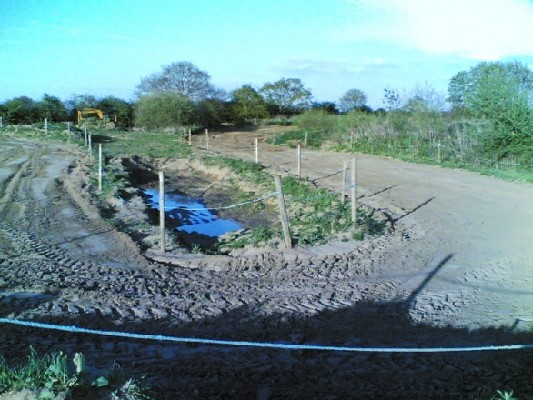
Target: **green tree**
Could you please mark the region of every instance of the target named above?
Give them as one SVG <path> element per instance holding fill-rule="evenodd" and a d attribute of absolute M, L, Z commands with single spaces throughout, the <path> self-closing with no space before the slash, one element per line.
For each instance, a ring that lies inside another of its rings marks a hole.
<path fill-rule="evenodd" d="M 204 127 L 212 127 L 217 126 L 226 121 L 230 120 L 230 116 L 228 111 L 228 107 L 227 103 L 222 100 L 218 99 L 206 99 L 199 102 L 195 105 L 195 122 Z"/>
<path fill-rule="evenodd" d="M 241 123 L 251 119 L 260 119 L 268 117 L 268 111 L 262 96 L 250 85 L 244 85 L 240 88 L 235 90 L 231 93 L 232 103 L 232 108 L 234 119 L 237 122 Z"/>
<path fill-rule="evenodd" d="M 48 118 L 49 121 L 64 121 L 68 118 L 68 114 L 65 106 L 62 101 L 58 97 L 46 94 L 44 94 L 43 99 L 37 104 L 40 110 L 40 114 L 41 118 Z"/>
<path fill-rule="evenodd" d="M 142 96 L 138 100 L 135 106 L 135 124 L 140 127 L 150 130 L 158 129 L 159 128 L 176 127 L 193 124 L 195 115 L 195 105 L 189 100 L 179 94 L 168 92 L 158 92 Z"/>
<path fill-rule="evenodd" d="M 339 110 L 338 110 L 336 105 L 334 102 L 324 101 L 322 102 L 313 102 L 310 109 L 313 110 L 322 110 L 330 114 L 339 114 Z"/>
<path fill-rule="evenodd" d="M 306 88 L 300 79 L 296 78 L 283 78 L 273 83 L 267 83 L 260 89 L 260 93 L 263 97 L 267 105 L 270 105 L 272 110 L 275 110 L 284 115 L 290 115 L 299 113 L 310 106 L 312 95 L 310 90 Z"/>
<path fill-rule="evenodd" d="M 454 107 L 462 107 L 475 117 L 490 121 L 492 125 L 492 130 L 485 132 L 482 138 L 487 150 L 499 158 L 514 156 L 526 159 L 533 155 L 533 73 L 527 66 L 517 62 L 508 63 L 496 62 L 485 62 L 477 64 L 468 71 L 461 71 L 452 78 L 448 87 L 450 100 Z"/>
<path fill-rule="evenodd" d="M 142 78 L 140 83 L 137 87 L 137 94 L 140 95 L 156 92 L 172 92 L 192 101 L 199 101 L 216 95 L 217 90 L 210 82 L 210 75 L 193 64 L 189 62 L 177 62 L 162 67 L 162 71 Z"/>
<path fill-rule="evenodd" d="M 97 100 L 95 107 L 99 109 L 113 121 L 114 121 L 116 115 L 117 125 L 124 127 L 129 127 L 133 126 L 134 118 L 134 113 L 132 104 L 124 100 L 110 95 L 103 98 Z"/>
<path fill-rule="evenodd" d="M 41 118 L 40 108 L 38 103 L 32 99 L 26 96 L 20 96 L 7 101 L 4 104 L 7 121 L 12 124 L 30 124 L 39 121 Z"/>
<path fill-rule="evenodd" d="M 360 109 L 366 105 L 367 101 L 367 96 L 362 90 L 358 89 L 349 89 L 339 100 L 339 108 L 342 112 L 346 113 L 355 110 Z"/>

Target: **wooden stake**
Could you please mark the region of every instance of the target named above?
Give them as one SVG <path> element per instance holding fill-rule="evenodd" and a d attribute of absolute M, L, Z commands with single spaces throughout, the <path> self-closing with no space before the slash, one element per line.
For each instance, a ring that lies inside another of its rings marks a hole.
<path fill-rule="evenodd" d="M 3 128 L 3 118 L 4 117 L 0 116 L 0 128 Z"/>
<path fill-rule="evenodd" d="M 301 145 L 299 141 L 298 140 L 297 149 L 297 174 L 298 178 L 301 178 Z"/>
<path fill-rule="evenodd" d="M 44 126 L 45 134 L 49 133 L 48 132 L 48 122 L 46 117 L 44 121 Z"/>
<path fill-rule="evenodd" d="M 102 153 L 102 144 L 98 144 L 99 154 L 99 164 L 98 171 L 99 169 L 98 178 L 98 189 L 101 193 L 102 189 L 102 174 L 103 176 L 102 169 L 103 162 Z"/>
<path fill-rule="evenodd" d="M 287 215 L 285 204 L 285 201 L 283 193 L 281 177 L 280 175 L 275 175 L 275 184 L 279 202 L 280 219 L 282 226 L 283 230 L 284 240 L 286 248 L 292 248 L 292 242 L 290 233 L 289 222 Z"/>
<path fill-rule="evenodd" d="M 70 122 L 67 122 L 67 128 L 69 136 L 71 135 Z"/>
<path fill-rule="evenodd" d="M 354 143 L 354 132 L 352 129 L 351 134 L 351 149 L 353 149 Z"/>
<path fill-rule="evenodd" d="M 256 138 L 254 139 L 255 153 L 255 163 L 258 163 L 258 138 Z"/>
<path fill-rule="evenodd" d="M 165 223 L 165 201 L 164 172 L 160 171 L 159 174 L 159 197 L 160 219 L 160 248 L 162 252 L 166 251 Z"/>
<path fill-rule="evenodd" d="M 304 147 L 307 148 L 308 142 L 308 133 L 306 130 L 304 137 Z"/>
<path fill-rule="evenodd" d="M 437 159 L 438 163 L 441 163 L 441 145 L 440 141 L 437 145 Z"/>
<path fill-rule="evenodd" d="M 209 150 L 209 144 L 208 129 L 205 129 L 205 135 L 206 145 L 206 149 Z"/>
<path fill-rule="evenodd" d="M 188 145 L 191 146 L 192 146 L 192 135 L 191 130 L 189 127 L 188 134 Z"/>
<path fill-rule="evenodd" d="M 88 145 L 87 136 L 87 128 L 88 127 L 84 126 L 84 135 L 85 140 L 84 142 L 86 147 Z"/>
<path fill-rule="evenodd" d="M 344 205 L 346 198 L 345 200 L 346 194 L 346 187 L 347 167 L 347 163 L 346 159 L 343 163 L 342 177 L 341 196 L 341 201 Z"/>
<path fill-rule="evenodd" d="M 354 228 L 357 226 L 357 201 L 356 178 L 356 160 L 355 156 L 352 160 L 351 186 L 351 199 L 352 197 L 351 211 L 352 221 Z"/>

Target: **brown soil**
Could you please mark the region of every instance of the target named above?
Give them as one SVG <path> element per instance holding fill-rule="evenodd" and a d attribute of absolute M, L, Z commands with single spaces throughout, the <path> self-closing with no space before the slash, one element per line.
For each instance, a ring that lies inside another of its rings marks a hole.
<path fill-rule="evenodd" d="M 172 260 L 154 261 L 160 257 L 154 250 L 148 260 L 137 244 L 154 232 L 148 224 L 138 228 L 136 240 L 106 224 L 91 201 L 87 159 L 73 149 L 58 145 L 0 137 L 0 316 L 113 330 L 226 339 L 382 347 L 413 347 L 532 343 L 532 329 L 533 187 L 498 180 L 463 171 L 405 163 L 381 157 L 358 155 L 359 201 L 387 215 L 393 229 L 387 235 L 357 243 L 336 243 L 321 247 L 227 257 L 197 258 L 175 251 Z M 0 352 L 8 357 L 23 357 L 32 343 L 40 352 L 56 349 L 85 352 L 89 365 L 108 369 L 115 359 L 133 374 L 146 375 L 160 398 L 418 398 L 488 398 L 499 389 L 513 389 L 518 398 L 533 398 L 532 351 L 437 354 L 395 354 L 254 350 L 130 341 L 1 325 Z M 296 167 L 295 150 L 267 145 L 261 140 L 275 128 L 214 134 L 209 149 L 253 160 L 253 138 L 260 138 L 260 162 L 292 172 Z M 341 176 L 337 174 L 348 154 L 303 151 L 303 173 L 321 186 L 338 189 Z M 145 217 L 136 197 L 123 203 L 116 201 L 117 216 L 130 223 L 129 231 Z"/>

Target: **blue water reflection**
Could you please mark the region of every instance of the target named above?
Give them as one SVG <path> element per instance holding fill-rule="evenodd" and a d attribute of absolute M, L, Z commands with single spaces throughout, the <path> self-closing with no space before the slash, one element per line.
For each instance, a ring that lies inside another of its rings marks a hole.
<path fill-rule="evenodd" d="M 235 221 L 226 219 L 219 218 L 206 208 L 201 199 L 191 197 L 175 193 L 165 193 L 165 203 L 166 215 L 177 225 L 176 230 L 187 233 L 197 233 L 212 237 L 217 237 L 229 232 L 235 231 L 241 229 L 241 225 Z M 144 189 L 143 191 L 147 198 L 148 205 L 153 208 L 159 210 L 159 191 L 156 189 Z"/>

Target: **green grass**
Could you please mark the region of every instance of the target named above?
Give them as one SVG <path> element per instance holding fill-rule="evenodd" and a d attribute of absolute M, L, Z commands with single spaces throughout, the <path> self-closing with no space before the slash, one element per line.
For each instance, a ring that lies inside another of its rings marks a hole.
<path fill-rule="evenodd" d="M 251 161 L 247 161 L 236 158 L 224 156 L 207 156 L 203 158 L 203 163 L 208 166 L 212 166 L 227 167 L 240 178 L 242 178 L 253 184 L 260 185 L 264 185 L 269 188 L 273 187 L 273 178 L 271 175 L 264 171 L 264 166 Z"/>
<path fill-rule="evenodd" d="M 326 243 L 328 239 L 335 237 L 349 237 L 356 240 L 362 240 L 367 236 L 381 235 L 385 233 L 386 227 L 385 223 L 380 221 L 365 209 L 359 208 L 357 212 L 357 223 L 355 228 L 351 220 L 351 205 L 348 201 L 342 202 L 339 195 L 323 189 L 318 189 L 307 181 L 291 176 L 285 176 L 282 180 L 293 245 L 309 246 Z M 220 243 L 219 249 L 229 249 L 242 248 L 249 245 L 258 247 L 280 242 L 283 235 L 279 223 L 271 226 L 263 226 L 246 232 L 240 236 Z"/>
<path fill-rule="evenodd" d="M 339 195 L 323 189 L 317 189 L 309 183 L 292 176 L 287 176 L 282 179 L 284 193 L 287 199 L 287 205 L 291 227 L 294 234 L 294 241 L 299 245 L 308 245 L 323 244 L 328 238 L 345 233 L 351 233 L 352 239 L 361 240 L 368 235 L 382 235 L 385 231 L 385 224 L 379 221 L 362 208 L 357 209 L 357 223 L 355 229 L 351 219 L 351 205 L 350 201 L 342 202 Z"/>
<path fill-rule="evenodd" d="M 49 123 L 47 132 L 44 129 L 44 122 L 31 125 L 11 125 L 0 128 L 0 135 L 21 138 L 30 138 L 40 140 L 51 140 L 65 143 L 69 142 L 76 143 L 76 130 L 71 124 L 71 134 L 69 137 L 66 124 L 62 123 Z"/>
<path fill-rule="evenodd" d="M 95 130 L 92 137 L 93 144 L 102 143 L 105 154 L 114 157 L 127 157 L 136 156 L 154 158 L 183 158 L 192 154 L 191 147 L 181 140 L 180 135 L 176 135 L 172 133 L 157 133 Z"/>
<path fill-rule="evenodd" d="M 151 400 L 148 387 L 138 380 L 124 378 L 124 373 L 115 366 L 110 370 L 108 375 L 95 378 L 85 369 L 85 357 L 80 353 L 76 353 L 70 363 L 67 356 L 62 352 L 57 352 L 40 357 L 34 349 L 30 347 L 30 353 L 25 364 L 11 366 L 0 354 L 0 394 L 13 391 L 20 391 L 27 388 L 38 393 L 38 399 L 54 399 L 60 393 L 65 393 L 67 398 L 101 398 L 102 392 L 109 392 L 112 399 Z M 130 397 L 125 397 L 126 393 Z"/>

